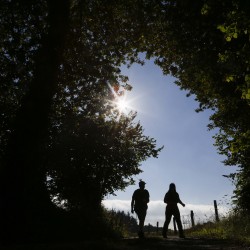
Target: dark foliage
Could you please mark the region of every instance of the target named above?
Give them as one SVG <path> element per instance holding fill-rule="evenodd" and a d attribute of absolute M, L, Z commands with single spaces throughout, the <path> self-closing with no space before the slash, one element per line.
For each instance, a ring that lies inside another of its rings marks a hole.
<path fill-rule="evenodd" d="M 242 0 L 220 1 L 160 1 L 154 0 L 122 1 L 104 1 L 37 0 L 33 1 L 1 0 L 0 21 L 0 63 L 1 67 L 0 80 L 0 165 L 1 182 L 0 187 L 0 213 L 2 226 L 1 237 L 7 241 L 51 239 L 54 232 L 62 236 L 62 228 L 75 228 L 75 235 L 79 236 L 83 222 L 92 223 L 87 217 L 89 212 L 101 225 L 101 201 L 104 195 L 125 187 L 134 181 L 131 176 L 140 172 L 140 162 L 151 156 L 157 157 L 159 151 L 154 140 L 143 135 L 143 130 L 140 124 L 133 122 L 135 115 L 121 116 L 107 100 L 112 101 L 125 90 L 130 88 L 127 82 L 127 77 L 121 75 L 119 68 L 122 63 L 143 63 L 138 57 L 138 52 L 146 52 L 146 58 L 154 58 L 165 74 L 170 73 L 178 79 L 176 83 L 183 89 L 189 90 L 201 104 L 198 112 L 208 108 L 214 110 L 209 128 L 220 128 L 219 133 L 215 137 L 219 152 L 227 157 L 225 161 L 225 165 L 239 165 L 239 171 L 229 176 L 233 178 L 236 184 L 235 197 L 237 208 L 249 211 L 250 156 L 249 60 L 249 20 L 250 4 Z"/>
<path fill-rule="evenodd" d="M 1 94 L 0 98 L 1 112 L 0 132 L 1 144 L 1 181 L 0 192 L 1 202 L 0 213 L 2 226 L 1 237 L 5 242 L 33 241 L 55 239 L 59 236 L 64 237 L 63 230 L 71 235 L 80 235 L 83 227 L 93 233 L 94 224 L 101 225 L 102 214 L 100 204 L 104 195 L 123 188 L 134 181 L 131 176 L 140 172 L 140 162 L 151 156 L 157 157 L 159 151 L 154 140 L 143 135 L 143 129 L 139 123 L 134 123 L 135 114 L 131 114 L 126 117 L 122 115 L 111 105 L 115 98 L 123 93 L 121 87 L 128 90 L 127 78 L 120 74 L 119 66 L 124 62 L 139 62 L 135 45 L 140 27 L 136 28 L 135 20 L 131 22 L 129 7 L 133 2 L 112 4 L 112 2 L 103 5 L 101 1 L 58 1 L 45 1 L 41 0 L 20 2 L 13 0 L 1 2 L 1 34 Z M 125 21 L 118 27 L 114 26 L 118 17 Z M 74 229 L 70 233 L 69 228 Z M 61 202 L 65 202 L 63 207 Z"/>
<path fill-rule="evenodd" d="M 196 111 L 201 111 L 211 108 L 214 112 L 210 119 L 209 129 L 217 128 L 220 130 L 215 137 L 215 144 L 218 148 L 218 152 L 226 157 L 224 164 L 230 166 L 239 166 L 238 171 L 228 176 L 232 178 L 236 187 L 234 200 L 237 208 L 249 211 L 250 159 L 250 118 L 249 57 L 250 45 L 249 40 L 250 24 L 249 19 L 250 2 L 238 0 L 224 1 L 178 1 L 162 1 L 156 18 L 152 19 L 154 27 L 153 32 L 147 36 L 151 42 L 147 52 L 148 57 L 155 56 L 155 61 L 163 70 L 165 74 L 171 74 L 177 78 L 176 84 L 182 89 L 188 90 L 190 95 L 194 95 L 200 106 Z"/>

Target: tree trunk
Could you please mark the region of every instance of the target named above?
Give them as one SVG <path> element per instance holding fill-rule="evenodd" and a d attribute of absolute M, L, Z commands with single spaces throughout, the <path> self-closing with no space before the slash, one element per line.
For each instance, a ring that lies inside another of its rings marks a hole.
<path fill-rule="evenodd" d="M 14 129 L 8 144 L 6 153 L 1 170 L 0 203 L 1 229 L 0 234 L 2 238 L 2 242 L 26 240 L 29 241 L 44 237 L 41 233 L 46 231 L 47 224 L 51 219 L 51 212 L 53 207 L 45 185 L 45 174 L 41 167 L 41 163 L 44 140 L 47 134 L 49 121 L 49 114 L 53 96 L 56 92 L 58 71 L 62 56 L 65 38 L 67 33 L 69 18 L 69 0 L 48 0 L 49 16 L 48 15 L 49 24 L 48 34 L 44 37 L 39 55 L 36 60 L 36 69 L 34 73 L 34 79 L 18 113 L 16 117 Z"/>

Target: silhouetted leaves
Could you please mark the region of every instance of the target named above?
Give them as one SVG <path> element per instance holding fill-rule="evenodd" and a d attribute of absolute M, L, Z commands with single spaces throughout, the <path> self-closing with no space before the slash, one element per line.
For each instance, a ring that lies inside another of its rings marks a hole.
<path fill-rule="evenodd" d="M 131 114 L 126 117 L 122 115 L 109 103 L 115 97 L 110 88 L 117 86 L 129 89 L 126 77 L 121 75 L 119 67 L 124 63 L 141 62 L 137 55 L 143 43 L 142 34 L 145 19 L 136 17 L 143 15 L 143 9 L 135 9 L 135 13 L 131 15 L 133 1 L 110 1 L 104 4 L 100 1 L 45 1 L 41 0 L 20 2 L 13 0 L 1 2 L 0 30 L 2 35 L 0 43 L 1 85 L 0 99 L 1 115 L 0 127 L 1 149 L 1 173 L 2 179 L 0 188 L 2 225 L 4 231 L 1 237 L 14 237 L 18 240 L 25 239 L 46 231 L 56 210 L 50 200 L 55 198 L 65 201 L 68 209 L 77 209 L 98 210 L 102 197 L 133 182 L 131 176 L 140 172 L 140 162 L 151 156 L 156 157 L 159 151 L 156 147 L 154 140 L 143 135 L 141 124 L 133 123 L 136 114 Z"/>
<path fill-rule="evenodd" d="M 250 131 L 249 72 L 250 43 L 249 38 L 249 23 L 250 3 L 241 0 L 223 1 L 180 1 L 162 2 L 162 7 L 157 16 L 161 20 L 160 25 L 155 26 L 151 40 L 151 46 L 148 52 L 150 56 L 154 55 L 156 64 L 160 66 L 165 74 L 171 74 L 177 78 L 176 84 L 182 89 L 189 91 L 189 95 L 194 95 L 199 104 L 197 111 L 212 109 L 214 113 L 210 117 L 209 129 L 220 128 L 215 138 L 215 143 L 220 153 L 226 156 L 225 165 L 239 165 L 239 170 L 235 177 L 236 191 L 235 200 L 239 208 L 250 209 L 248 192 L 250 167 Z"/>
<path fill-rule="evenodd" d="M 249 94 L 249 3 L 240 0 L 222 1 L 159 1 L 155 0 L 99 1 L 41 0 L 20 2 L 15 0 L 1 0 L 0 29 L 1 33 L 0 46 L 0 110 L 0 154 L 2 179 L 0 188 L 1 202 L 0 213 L 3 218 L 4 235 L 10 235 L 14 227 L 17 236 L 20 231 L 20 239 L 31 232 L 28 221 L 33 225 L 33 220 L 39 230 L 52 219 L 48 215 L 44 221 L 44 214 L 52 214 L 53 206 L 49 199 L 56 198 L 58 202 L 66 201 L 65 206 L 69 209 L 83 209 L 88 205 L 99 204 L 104 195 L 123 188 L 133 182 L 131 176 L 140 172 L 140 162 L 151 156 L 156 157 L 159 151 L 153 139 L 143 135 L 143 129 L 139 123 L 134 122 L 135 114 L 121 116 L 109 102 L 115 98 L 110 88 L 115 88 L 118 94 L 122 85 L 125 89 L 130 90 L 127 77 L 122 75 L 119 68 L 123 64 L 144 63 L 137 55 L 141 52 L 146 52 L 146 59 L 154 58 L 165 74 L 171 74 L 177 78 L 176 84 L 189 91 L 189 95 L 194 94 L 200 105 L 197 112 L 210 108 L 215 112 L 210 118 L 210 129 L 217 128 L 221 129 L 215 137 L 219 152 L 227 157 L 225 165 L 239 165 L 239 170 L 234 176 L 237 207 L 249 210 L 250 123 Z M 33 235 L 40 234 L 32 230 Z"/>

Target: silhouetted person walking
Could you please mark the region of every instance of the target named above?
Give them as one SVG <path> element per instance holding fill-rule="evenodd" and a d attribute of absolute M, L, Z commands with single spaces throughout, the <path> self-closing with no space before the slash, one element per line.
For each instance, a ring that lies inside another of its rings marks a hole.
<path fill-rule="evenodd" d="M 148 190 L 145 189 L 145 184 L 147 184 L 143 181 L 140 181 L 139 184 L 139 189 L 135 190 L 132 197 L 131 206 L 131 213 L 133 213 L 135 211 L 138 217 L 139 221 L 139 230 L 138 235 L 140 238 L 144 237 L 144 233 L 143 229 L 146 215 L 148 206 L 147 204 L 149 201 L 149 194 Z"/>
<path fill-rule="evenodd" d="M 165 194 L 164 201 L 167 204 L 165 214 L 165 222 L 163 227 L 163 231 L 162 233 L 164 238 L 167 238 L 168 227 L 171 220 L 172 215 L 173 215 L 177 224 L 178 229 L 180 238 L 185 238 L 183 231 L 182 224 L 181 222 L 179 209 L 177 205 L 177 203 L 180 203 L 184 208 L 185 206 L 185 204 L 180 200 L 179 195 L 176 191 L 176 187 L 174 183 L 171 183 L 169 187 L 169 189 L 167 193 Z"/>

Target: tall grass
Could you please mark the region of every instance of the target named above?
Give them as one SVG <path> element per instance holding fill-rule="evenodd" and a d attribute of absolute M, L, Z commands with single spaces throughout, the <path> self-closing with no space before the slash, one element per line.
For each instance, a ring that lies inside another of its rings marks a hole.
<path fill-rule="evenodd" d="M 219 222 L 209 222 L 202 224 L 198 224 L 194 227 L 190 229 L 187 230 L 186 234 L 189 236 L 198 237 L 217 238 L 234 240 L 235 241 L 246 244 L 246 245 L 250 245 L 250 215 L 242 212 L 238 212 L 232 211 L 227 214 L 228 215 Z"/>
<path fill-rule="evenodd" d="M 138 225 L 137 226 L 137 221 L 128 213 L 126 213 L 123 211 L 110 210 L 103 208 L 103 212 L 104 218 L 107 224 L 113 231 L 114 232 L 121 237 L 129 237 L 137 235 Z"/>

